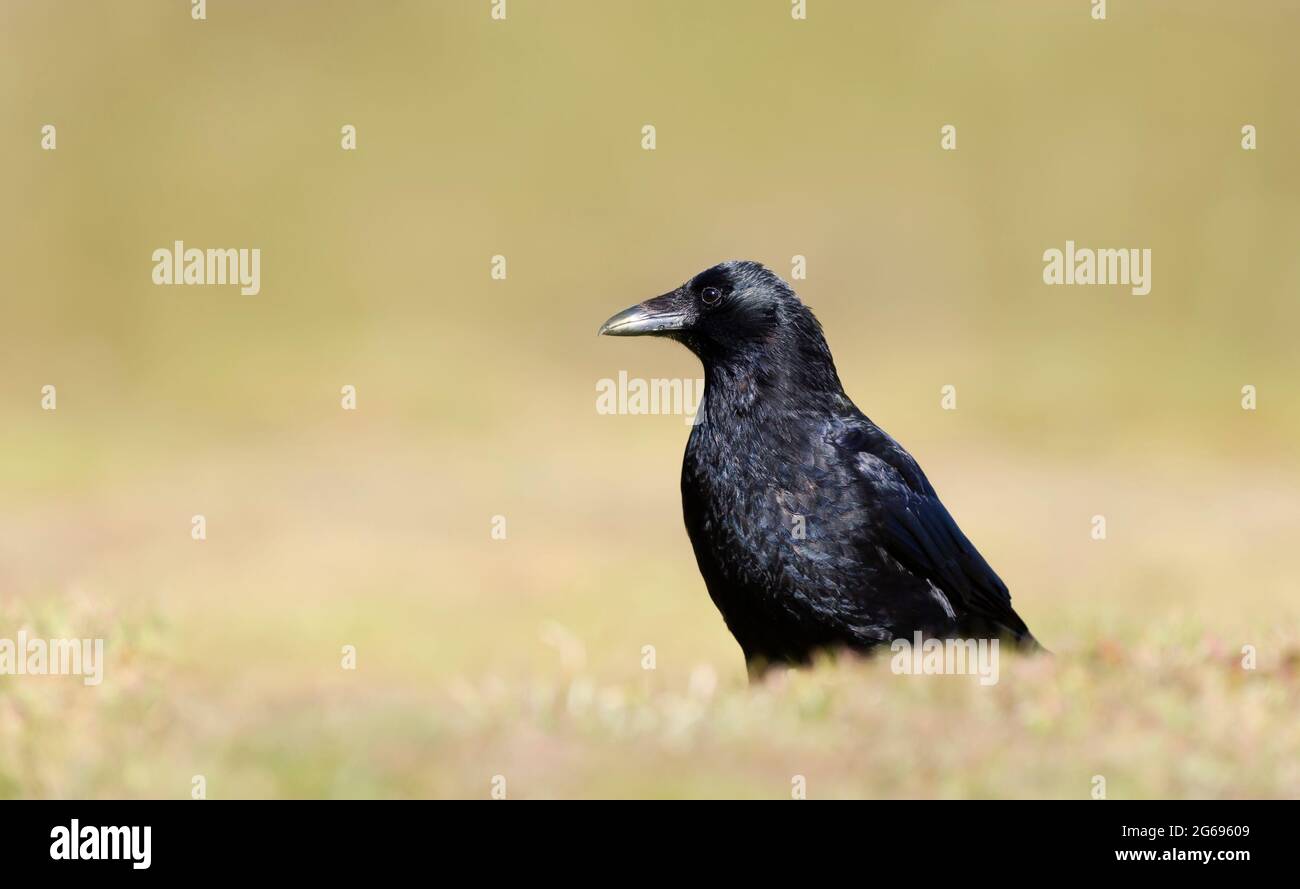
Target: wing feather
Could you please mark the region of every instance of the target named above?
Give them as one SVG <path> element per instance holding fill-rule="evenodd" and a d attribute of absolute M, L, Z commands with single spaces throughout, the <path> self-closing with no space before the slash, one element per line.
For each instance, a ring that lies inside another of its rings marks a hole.
<path fill-rule="evenodd" d="M 1009 590 L 957 525 L 912 457 L 891 438 L 868 421 L 866 426 L 856 424 L 838 438 L 841 446 L 851 452 L 860 477 L 869 488 L 873 522 L 880 538 L 879 542 L 895 560 L 915 576 L 928 580 L 966 612 L 1002 627 L 1018 639 L 1032 639 L 1025 624 L 1012 608 Z"/>

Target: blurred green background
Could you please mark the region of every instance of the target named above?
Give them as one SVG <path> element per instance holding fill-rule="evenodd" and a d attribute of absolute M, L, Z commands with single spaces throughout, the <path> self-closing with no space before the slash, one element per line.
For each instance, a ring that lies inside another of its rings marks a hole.
<path fill-rule="evenodd" d="M 623 3 L 509 0 L 506 21 L 492 21 L 490 2 L 211 2 L 201 23 L 182 0 L 112 4 L 0 2 L 0 371 L 0 631 L 106 638 L 105 684 L 0 676 L 0 796 L 186 796 L 201 773 L 211 796 L 487 796 L 493 775 L 505 775 L 512 796 L 788 796 L 792 774 L 808 775 L 810 796 L 1087 796 L 1093 774 L 1108 775 L 1111 796 L 1300 795 L 1295 547 L 1300 525 L 1300 349 L 1300 225 L 1299 6 L 1280 2 L 1112 2 L 1104 23 L 1083 2 L 808 3 L 807 21 L 792 20 L 788 1 Z M 604 317 L 726 258 L 758 259 L 788 278 L 794 254 L 807 256 L 808 280 L 793 282 L 823 322 L 849 395 L 916 456 L 962 526 L 1011 587 L 1018 611 L 1058 657 L 1013 665 L 993 691 L 959 680 L 900 680 L 878 662 L 830 664 L 746 690 L 743 662 L 700 582 L 680 518 L 681 417 L 597 415 L 595 381 L 606 377 L 699 377 L 695 359 L 668 342 L 597 340 Z M 180 239 L 189 246 L 261 248 L 262 290 L 153 286 L 151 251 Z M 1065 243 L 1153 250 L 1153 289 L 1044 286 L 1041 254 Z M 1243 644 L 1259 647 L 1259 671 L 1236 667 Z M 357 386 L 358 410 L 340 410 L 340 386 Z M 958 150 L 939 150 L 942 125 L 957 126 Z M 340 150 L 342 125 L 357 126 L 358 151 Z M 340 647 L 357 646 L 358 670 L 340 670 Z M 40 410 L 43 385 L 57 385 L 58 411 Z M 1242 125 L 1258 127 L 1258 151 L 1241 150 Z M 57 151 L 40 150 L 42 125 L 57 126 Z M 190 540 L 193 514 L 207 516 L 208 540 Z M 939 409 L 943 385 L 957 387 L 958 410 Z M 1258 411 L 1240 409 L 1245 384 L 1258 387 Z M 507 540 L 490 539 L 492 515 L 507 517 Z M 492 255 L 507 257 L 507 280 L 489 277 Z M 1095 514 L 1107 516 L 1108 540 L 1090 539 Z M 657 150 L 640 148 L 644 124 L 657 127 Z M 642 670 L 642 646 L 656 646 L 656 670 Z"/>

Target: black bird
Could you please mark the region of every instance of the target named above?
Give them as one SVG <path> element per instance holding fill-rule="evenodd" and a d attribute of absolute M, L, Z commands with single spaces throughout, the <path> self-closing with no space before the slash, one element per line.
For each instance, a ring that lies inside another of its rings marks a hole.
<path fill-rule="evenodd" d="M 818 321 L 785 282 L 758 262 L 732 261 L 710 268 L 674 290 L 613 315 L 597 333 L 614 336 L 657 335 L 680 341 L 701 360 L 706 378 L 701 420 L 691 429 L 680 479 L 685 523 L 706 587 L 754 673 L 776 663 L 805 664 L 818 650 L 844 648 L 865 651 L 920 632 L 927 638 L 998 639 L 1033 649 L 1039 646 L 1011 605 L 1008 589 L 961 531 L 913 458 L 854 405 L 844 392 Z"/>

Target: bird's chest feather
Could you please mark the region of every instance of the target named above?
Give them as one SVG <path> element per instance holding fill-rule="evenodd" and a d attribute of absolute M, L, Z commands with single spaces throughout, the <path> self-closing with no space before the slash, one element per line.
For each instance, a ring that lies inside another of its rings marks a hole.
<path fill-rule="evenodd" d="M 756 421 L 710 425 L 707 421 L 693 429 L 683 465 L 682 484 L 685 523 L 710 594 L 730 624 L 736 618 L 816 622 L 819 614 L 852 608 L 869 569 L 861 556 L 861 544 L 869 538 L 869 516 L 857 481 L 848 468 L 833 460 L 809 423 L 776 424 Z"/>

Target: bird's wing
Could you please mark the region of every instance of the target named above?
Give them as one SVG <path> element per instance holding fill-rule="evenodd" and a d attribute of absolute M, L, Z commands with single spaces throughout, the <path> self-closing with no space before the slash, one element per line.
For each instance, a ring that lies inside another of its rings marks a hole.
<path fill-rule="evenodd" d="M 1000 625 L 1018 638 L 1029 636 L 1027 627 L 1012 608 L 1009 590 L 956 524 L 913 458 L 895 441 L 868 421 L 867 425 L 854 425 L 836 437 L 843 453 L 870 491 L 871 524 L 887 553 L 911 573 L 928 580 L 966 611 Z"/>

